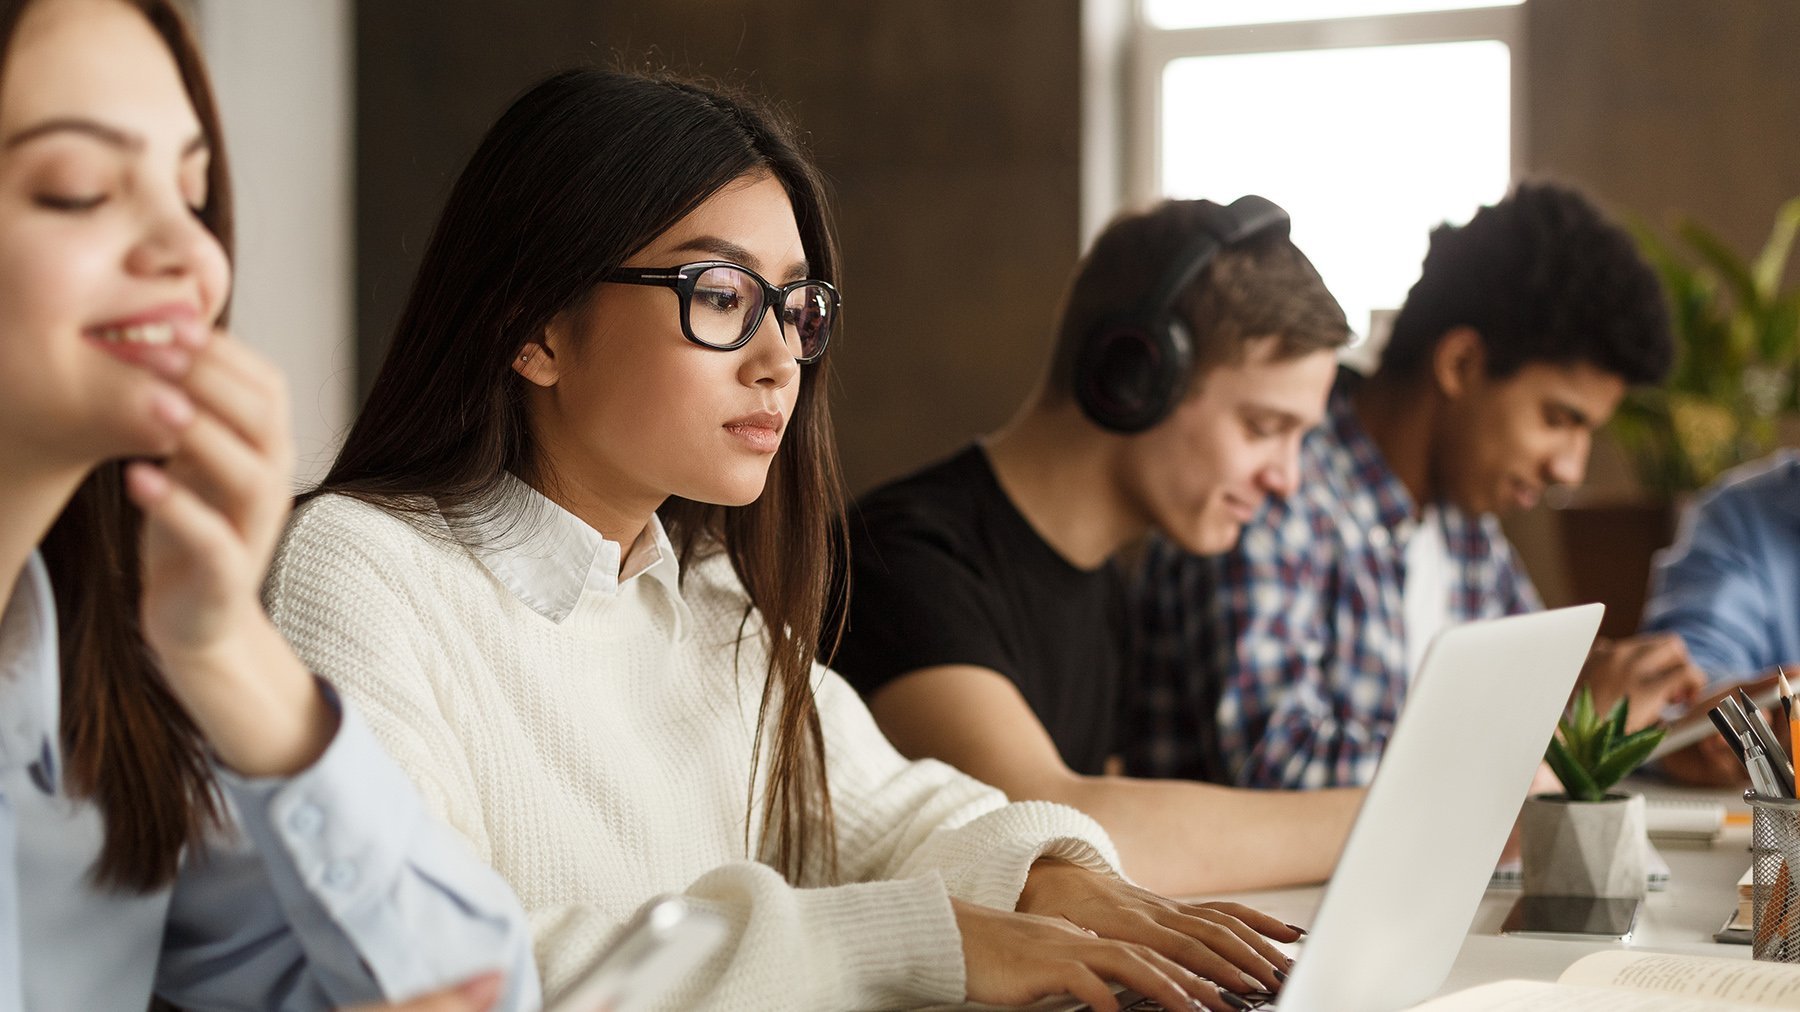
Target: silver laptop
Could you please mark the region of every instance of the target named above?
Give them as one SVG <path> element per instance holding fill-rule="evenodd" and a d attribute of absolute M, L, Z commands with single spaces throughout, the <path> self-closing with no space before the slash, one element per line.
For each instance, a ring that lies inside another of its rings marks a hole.
<path fill-rule="evenodd" d="M 1275 1002 L 1255 1005 L 1285 1012 L 1391 1012 L 1414 1005 L 1438 991 L 1453 965 L 1539 763 L 1597 632 L 1604 606 L 1596 604 L 1460 625 L 1440 633 L 1430 645 L 1287 985 Z M 1153 1010 L 1156 1006 L 1128 993 L 1120 996 L 1125 1008 Z M 1082 1008 L 1065 1000 L 1042 1008 Z"/>

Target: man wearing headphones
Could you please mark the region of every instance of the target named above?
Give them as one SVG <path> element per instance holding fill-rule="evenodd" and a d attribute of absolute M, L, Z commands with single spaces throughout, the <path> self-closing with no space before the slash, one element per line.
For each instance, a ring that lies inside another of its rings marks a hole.
<path fill-rule="evenodd" d="M 1081 261 L 1064 305 L 1047 378 L 1004 428 L 950 458 L 866 495 L 851 512 L 851 589 L 844 638 L 832 663 L 866 697 L 881 728 L 904 754 L 946 761 L 1020 799 L 1064 802 L 1094 815 L 1118 844 L 1127 871 L 1148 888 L 1175 895 L 1322 880 L 1329 874 L 1359 802 L 1361 791 L 1271 792 L 1108 775 L 1109 759 L 1123 751 L 1118 721 L 1130 653 L 1124 584 L 1115 556 L 1155 531 L 1191 552 L 1214 553 L 1229 548 L 1266 496 L 1293 492 L 1300 439 L 1321 417 L 1335 371 L 1335 352 L 1351 337 L 1343 313 L 1303 254 L 1287 239 L 1287 215 L 1264 199 L 1249 196 L 1226 208 L 1205 201 L 1173 201 L 1113 221 Z"/>
<path fill-rule="evenodd" d="M 1539 599 L 1499 526 L 1497 514 L 1531 507 L 1547 486 L 1581 482 L 1593 433 L 1610 418 L 1629 386 L 1661 381 L 1674 351 L 1660 285 L 1630 238 L 1579 194 L 1562 186 L 1527 184 L 1465 225 L 1434 230 L 1421 277 L 1410 292 L 1373 376 L 1339 373 L 1323 425 L 1307 437 L 1301 453 L 1300 492 L 1274 498 L 1223 555 L 1183 544 L 1151 546 L 1140 587 L 1137 703 L 1128 724 L 1127 767 L 1160 776 L 1191 776 L 1239 786 L 1301 788 L 1367 784 L 1373 776 L 1427 642 L 1438 629 L 1458 622 L 1538 609 Z M 1705 681 L 1675 636 L 1598 643 L 1583 676 L 1603 706 L 1629 695 L 1634 724 L 1648 724 L 1672 701 L 1690 700 Z"/>

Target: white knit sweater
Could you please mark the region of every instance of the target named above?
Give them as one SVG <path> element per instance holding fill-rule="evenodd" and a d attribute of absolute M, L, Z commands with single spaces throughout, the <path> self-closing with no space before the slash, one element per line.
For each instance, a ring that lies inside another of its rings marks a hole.
<path fill-rule="evenodd" d="M 767 662 L 758 625 L 750 622 L 735 674 L 733 656 L 747 598 L 722 553 L 701 561 L 681 581 L 661 526 L 652 525 L 620 576 L 620 547 L 521 484 L 530 507 L 511 531 L 422 530 L 380 509 L 334 495 L 315 500 L 295 514 L 266 589 L 271 614 L 306 662 L 356 700 L 377 734 L 432 807 L 511 883 L 531 915 L 547 997 L 563 993 L 634 910 L 656 895 L 678 892 L 724 914 L 735 928 L 728 944 L 669 1003 L 680 1008 L 864 1008 L 956 1001 L 964 996 L 964 967 L 949 896 L 1010 910 L 1036 857 L 1059 856 L 1100 870 L 1117 869 L 1116 853 L 1098 825 L 1071 809 L 1044 803 L 1006 804 L 1001 794 L 937 762 L 907 762 L 887 743 L 852 689 L 821 667 L 815 678 L 844 885 L 799 889 L 745 854 L 745 818 L 754 725 Z M 760 839 L 760 802 L 749 838 Z"/>

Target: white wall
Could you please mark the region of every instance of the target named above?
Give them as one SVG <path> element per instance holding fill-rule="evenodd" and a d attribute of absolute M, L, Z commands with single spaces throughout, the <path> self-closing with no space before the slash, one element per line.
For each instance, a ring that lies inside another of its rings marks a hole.
<path fill-rule="evenodd" d="M 301 482 L 319 478 L 335 452 L 353 408 L 354 319 L 352 280 L 352 52 L 350 0 L 197 0 L 198 25 L 220 101 L 237 202 L 237 249 L 232 331 L 273 358 L 286 373 L 292 393 Z"/>

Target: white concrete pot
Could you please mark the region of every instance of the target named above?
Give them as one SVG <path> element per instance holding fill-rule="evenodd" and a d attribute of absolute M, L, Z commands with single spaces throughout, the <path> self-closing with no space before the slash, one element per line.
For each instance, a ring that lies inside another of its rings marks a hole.
<path fill-rule="evenodd" d="M 1566 796 L 1545 794 L 1527 798 L 1520 819 L 1523 889 L 1526 894 L 1543 895 L 1630 898 L 1643 896 L 1646 889 L 1645 853 L 1647 844 L 1643 795 L 1610 794 L 1601 802 L 1570 801 Z"/>

